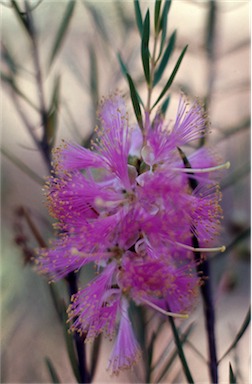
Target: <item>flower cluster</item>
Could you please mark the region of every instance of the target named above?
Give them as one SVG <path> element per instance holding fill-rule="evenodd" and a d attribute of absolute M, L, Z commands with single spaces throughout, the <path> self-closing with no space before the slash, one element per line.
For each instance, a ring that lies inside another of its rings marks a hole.
<path fill-rule="evenodd" d="M 218 231 L 222 213 L 219 205 L 220 193 L 212 176 L 213 170 L 221 168 L 209 150 L 200 148 L 186 158 L 181 147 L 202 137 L 206 132 L 206 119 L 200 106 L 196 101 L 190 108 L 181 96 L 175 121 L 166 125 L 159 114 L 151 125 L 147 113 L 143 131 L 137 125 L 130 128 L 124 99 L 116 94 L 102 101 L 99 111 L 99 117 L 102 128 L 96 130 L 96 139 L 91 150 L 65 142 L 54 151 L 54 174 L 47 182 L 47 198 L 50 214 L 57 219 L 57 229 L 60 234 L 48 249 L 39 249 L 38 269 L 53 280 L 59 279 L 89 263 L 94 263 L 97 269 L 97 276 L 85 287 L 73 296 L 68 312 L 72 330 L 85 334 L 85 340 L 92 340 L 102 332 L 111 339 L 116 333 L 116 340 L 109 361 L 108 370 L 116 374 L 121 370 L 132 366 L 140 354 L 140 349 L 133 331 L 128 311 L 130 299 L 138 305 L 143 304 L 164 314 L 183 317 L 194 305 L 200 281 L 195 271 L 194 252 L 211 250 L 212 243 Z M 192 245 L 192 236 L 196 236 L 201 248 L 195 249 Z"/>

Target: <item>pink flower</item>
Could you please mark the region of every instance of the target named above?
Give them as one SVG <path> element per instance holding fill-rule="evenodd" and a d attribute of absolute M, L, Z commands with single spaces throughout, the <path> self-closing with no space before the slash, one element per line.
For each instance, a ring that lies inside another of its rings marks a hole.
<path fill-rule="evenodd" d="M 50 213 L 57 221 L 55 226 L 60 232 L 58 239 L 54 240 L 49 248 L 38 250 L 38 270 L 54 280 L 62 278 L 91 262 L 95 264 L 98 274 L 89 284 L 73 296 L 68 312 L 72 330 L 85 334 L 86 340 L 91 340 L 103 332 L 111 339 L 116 332 L 118 322 L 119 328 L 109 363 L 109 369 L 113 374 L 133 365 L 139 356 L 139 349 L 128 315 L 128 303 L 131 299 L 138 305 L 145 305 L 165 315 L 182 316 L 191 311 L 195 304 L 200 281 L 195 272 L 194 251 L 205 252 L 224 249 L 223 247 L 209 248 L 214 242 L 219 230 L 222 213 L 219 203 L 220 194 L 213 171 L 219 172 L 229 164 L 218 166 L 214 155 L 207 149 L 197 150 L 186 158 L 180 147 L 206 134 L 206 120 L 199 104 L 195 103 L 188 109 L 185 101 L 181 97 L 175 122 L 166 126 L 159 115 L 150 126 L 147 120 L 144 133 L 137 127 L 130 127 L 124 101 L 119 95 L 104 100 L 99 110 L 99 116 L 102 126 L 97 132 L 97 139 L 91 150 L 67 143 L 54 151 L 55 174 L 47 182 L 47 201 Z M 191 238 L 195 235 L 201 248 L 194 249 Z"/>

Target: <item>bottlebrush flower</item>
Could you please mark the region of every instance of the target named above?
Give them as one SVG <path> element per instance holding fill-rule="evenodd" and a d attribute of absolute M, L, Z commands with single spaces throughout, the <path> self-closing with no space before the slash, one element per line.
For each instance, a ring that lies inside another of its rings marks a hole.
<path fill-rule="evenodd" d="M 197 290 L 200 282 L 195 271 L 193 251 L 205 252 L 224 249 L 223 247 L 211 248 L 218 232 L 222 213 L 219 205 L 220 195 L 216 180 L 212 177 L 213 171 L 228 167 L 228 163 L 218 166 L 212 153 L 206 149 L 199 149 L 186 158 L 180 147 L 206 134 L 206 120 L 200 106 L 195 102 L 188 110 L 186 101 L 181 97 L 174 125 L 166 126 L 161 116 L 157 116 L 151 126 L 147 115 L 144 131 L 137 127 L 130 127 L 124 101 L 118 94 L 102 101 L 99 112 L 102 128 L 97 130 L 97 138 L 91 150 L 65 142 L 55 150 L 53 162 L 55 173 L 47 182 L 47 202 L 50 214 L 57 220 L 56 227 L 60 233 L 49 249 L 39 249 L 38 270 L 54 280 L 67 276 L 69 272 L 78 270 L 91 261 L 96 265 L 98 275 L 85 287 L 73 296 L 68 312 L 72 330 L 85 334 L 86 340 L 91 340 L 102 332 L 110 338 L 115 334 L 119 322 L 117 338 L 109 362 L 109 370 L 116 373 L 133 365 L 139 355 L 139 347 L 133 331 L 128 312 L 129 301 L 133 300 L 138 305 L 145 305 L 163 314 L 182 317 L 192 309 L 197 297 Z M 192 236 L 196 236 L 201 248 L 195 249 L 192 245 Z"/>

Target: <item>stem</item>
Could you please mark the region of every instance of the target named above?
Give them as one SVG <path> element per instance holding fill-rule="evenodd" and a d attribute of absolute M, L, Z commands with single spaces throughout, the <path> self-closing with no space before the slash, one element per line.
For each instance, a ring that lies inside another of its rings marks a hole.
<path fill-rule="evenodd" d="M 215 316 L 214 307 L 212 299 L 211 289 L 210 284 L 210 273 L 209 262 L 207 259 L 203 260 L 201 258 L 201 250 L 205 251 L 199 247 L 199 243 L 197 237 L 192 232 L 192 246 L 197 273 L 200 278 L 204 277 L 206 279 L 200 288 L 203 301 L 203 305 L 205 321 L 205 325 L 207 333 L 208 340 L 209 358 L 209 368 L 211 380 L 211 383 L 216 384 L 218 383 L 218 377 L 217 358 L 215 336 Z M 192 168 L 190 163 L 186 157 L 181 149 L 178 149 L 185 167 L 189 172 Z M 188 174 L 188 183 L 192 190 L 196 189 L 198 185 L 198 181 L 194 179 Z M 221 253 L 225 251 L 225 247 L 221 247 L 220 249 Z"/>
<path fill-rule="evenodd" d="M 197 268 L 197 272 L 200 277 L 204 276 L 206 279 L 201 287 L 201 293 L 203 301 L 203 305 L 206 331 L 207 331 L 208 343 L 209 363 L 208 363 L 210 374 L 211 379 L 211 383 L 216 384 L 218 383 L 218 367 L 216 347 L 215 328 L 215 314 L 211 291 L 210 280 L 210 273 L 209 262 L 207 259 L 203 261 L 200 258 L 200 252 L 194 252 L 194 255 Z M 198 240 L 194 234 L 192 240 L 194 248 L 199 246 Z"/>
<path fill-rule="evenodd" d="M 42 73 L 40 63 L 38 46 L 37 41 L 37 37 L 33 21 L 33 17 L 28 2 L 25 2 L 27 18 L 29 26 L 29 34 L 31 39 L 32 51 L 32 57 L 34 62 L 35 74 L 36 81 L 38 92 L 40 109 L 41 125 L 43 128 L 43 136 L 40 142 L 41 151 L 45 159 L 45 160 L 49 167 L 50 170 L 51 166 L 51 147 L 48 143 L 47 136 L 47 124 L 48 116 L 47 112 L 44 92 L 43 85 Z"/>
<path fill-rule="evenodd" d="M 153 85 L 154 73 L 156 62 L 156 53 L 158 38 L 158 33 L 155 33 L 153 51 L 153 53 L 151 57 L 150 68 L 150 82 L 148 85 L 148 89 L 147 102 L 145 111 L 149 114 L 151 109 L 151 97 L 153 89 Z"/>
<path fill-rule="evenodd" d="M 90 383 L 90 377 L 89 373 L 87 369 L 86 358 L 86 354 L 84 342 L 85 340 L 85 336 L 80 336 L 78 332 L 74 332 L 74 337 L 78 359 L 78 365 L 80 376 L 80 383 Z M 67 276 L 66 280 L 69 284 L 69 295 L 70 297 L 74 294 L 78 292 L 78 288 L 77 279 L 76 273 L 72 272 L 70 272 Z"/>

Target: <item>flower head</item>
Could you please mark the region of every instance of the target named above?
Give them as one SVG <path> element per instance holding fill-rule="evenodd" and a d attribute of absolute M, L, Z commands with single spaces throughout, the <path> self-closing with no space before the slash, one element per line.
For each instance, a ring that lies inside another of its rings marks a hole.
<path fill-rule="evenodd" d="M 92 261 L 97 267 L 97 276 L 85 287 L 73 296 L 68 312 L 71 329 L 86 334 L 86 340 L 92 340 L 102 332 L 112 339 L 119 321 L 118 335 L 109 362 L 109 370 L 115 373 L 134 364 L 139 354 L 139 347 L 135 338 L 128 312 L 129 300 L 133 300 L 138 305 L 145 305 L 162 313 L 182 317 L 192 309 L 195 303 L 200 282 L 195 271 L 194 252 L 209 251 L 219 230 L 222 213 L 219 205 L 220 193 L 212 171 L 221 169 L 212 153 L 206 149 L 197 150 L 187 158 L 180 147 L 206 134 L 206 120 L 201 108 L 196 102 L 188 109 L 183 96 L 180 100 L 175 123 L 167 126 L 159 115 L 151 125 L 147 124 L 143 135 L 139 127 L 130 127 L 124 101 L 118 94 L 104 100 L 98 112 L 102 127 L 97 130 L 97 139 L 90 150 L 74 144 L 65 143 L 54 151 L 54 163 L 55 174 L 47 181 L 47 201 L 50 213 L 57 221 L 56 227 L 60 233 L 58 239 L 53 241 L 50 248 L 39 250 L 38 269 L 54 280 L 67 276 L 69 272 L 78 270 Z M 201 248 L 194 249 L 192 239 L 194 235 Z"/>

